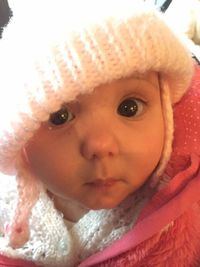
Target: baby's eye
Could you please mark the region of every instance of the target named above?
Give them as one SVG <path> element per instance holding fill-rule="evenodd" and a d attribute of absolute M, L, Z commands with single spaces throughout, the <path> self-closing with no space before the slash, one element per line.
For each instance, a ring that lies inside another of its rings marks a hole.
<path fill-rule="evenodd" d="M 61 125 L 72 120 L 74 117 L 74 116 L 67 108 L 64 108 L 60 109 L 60 110 L 56 112 L 51 114 L 49 120 L 50 123 L 54 125 Z"/>
<path fill-rule="evenodd" d="M 128 98 L 124 100 L 120 103 L 120 104 L 117 110 L 118 114 L 122 116 L 128 117 L 137 116 L 141 114 L 143 112 L 144 106 L 145 103 L 141 100 L 140 100 L 133 98 Z"/>

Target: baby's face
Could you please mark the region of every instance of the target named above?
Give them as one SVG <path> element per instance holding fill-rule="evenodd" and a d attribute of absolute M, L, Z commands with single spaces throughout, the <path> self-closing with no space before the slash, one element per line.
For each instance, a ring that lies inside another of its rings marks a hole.
<path fill-rule="evenodd" d="M 94 90 L 93 94 L 81 95 L 73 102 L 63 105 L 63 108 L 56 113 L 52 114 L 49 121 L 43 124 L 33 137 L 27 144 L 25 148 L 29 162 L 33 172 L 41 179 L 51 193 L 57 197 L 66 200 L 72 200 L 86 207 L 93 209 L 111 208 L 115 207 L 130 194 L 139 188 L 146 181 L 157 165 L 161 156 L 164 140 L 164 124 L 161 103 L 159 86 L 157 74 L 152 72 L 139 77 L 137 76 L 116 81 L 110 84 L 100 86 Z"/>

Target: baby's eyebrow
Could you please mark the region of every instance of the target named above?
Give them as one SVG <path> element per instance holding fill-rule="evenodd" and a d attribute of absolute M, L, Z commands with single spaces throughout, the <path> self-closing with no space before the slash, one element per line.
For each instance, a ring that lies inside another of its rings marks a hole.
<path fill-rule="evenodd" d="M 135 74 L 128 78 L 127 77 L 127 82 L 128 80 L 131 81 L 131 80 L 141 82 L 139 81 L 147 83 L 154 87 L 159 87 L 160 89 L 159 82 L 159 77 L 158 73 L 155 77 L 156 77 L 155 82 L 156 83 L 152 82 L 153 81 L 149 79 L 143 74 L 138 74 L 140 73 L 136 74 Z"/>
<path fill-rule="evenodd" d="M 68 102 L 63 102 L 61 105 L 60 109 L 65 108 L 70 108 L 70 106 L 77 105 L 79 102 L 77 98 L 78 97 L 78 95 L 75 99 Z"/>

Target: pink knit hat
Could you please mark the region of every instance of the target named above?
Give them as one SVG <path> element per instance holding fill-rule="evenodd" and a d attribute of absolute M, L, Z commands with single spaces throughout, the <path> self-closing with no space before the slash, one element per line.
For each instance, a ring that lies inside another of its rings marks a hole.
<path fill-rule="evenodd" d="M 48 1 L 48 7 L 41 4 L 46 2 L 40 1 L 36 15 L 33 11 L 34 16 L 30 14 L 13 19 L 4 34 L 3 39 L 0 44 L 0 88 L 1 92 L 0 105 L 1 120 L 0 133 L 0 171 L 10 175 L 21 172 L 20 154 L 23 146 L 40 126 L 41 122 L 48 120 L 50 114 L 57 111 L 61 107 L 62 103 L 71 101 L 79 94 L 91 92 L 97 86 L 137 73 L 144 73 L 150 70 L 158 72 L 161 78 L 162 98 L 166 124 L 166 140 L 160 167 L 157 174 L 161 173 L 169 157 L 173 135 L 173 120 L 171 106 L 183 96 L 190 82 L 193 68 L 190 54 L 175 35 L 166 25 L 159 13 L 136 0 L 103 0 L 99 1 L 89 0 L 80 1 L 76 0 L 69 6 L 69 1 L 54 1 Z"/>

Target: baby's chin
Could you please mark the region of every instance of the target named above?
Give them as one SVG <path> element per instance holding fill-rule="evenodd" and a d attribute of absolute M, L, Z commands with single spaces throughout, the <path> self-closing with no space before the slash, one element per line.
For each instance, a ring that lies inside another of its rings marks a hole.
<path fill-rule="evenodd" d="M 125 196 L 124 198 L 116 200 L 111 199 L 107 199 L 101 200 L 103 199 L 97 199 L 94 201 L 90 203 L 88 203 L 84 206 L 87 208 L 91 210 L 95 210 L 108 209 L 113 209 L 117 207 L 127 198 Z"/>

